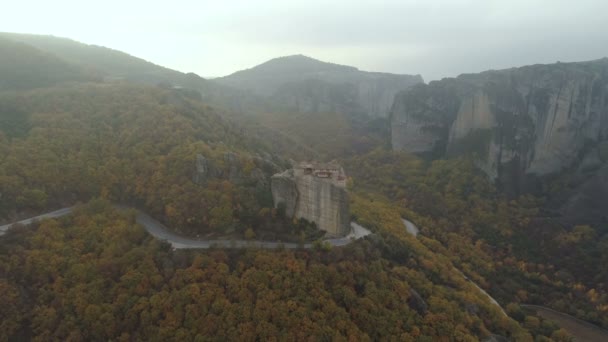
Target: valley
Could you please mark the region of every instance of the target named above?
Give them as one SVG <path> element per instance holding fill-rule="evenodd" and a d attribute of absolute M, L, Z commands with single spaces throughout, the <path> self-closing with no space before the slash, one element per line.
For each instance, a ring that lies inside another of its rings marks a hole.
<path fill-rule="evenodd" d="M 568 341 L 580 331 L 566 315 L 608 329 L 608 223 L 605 209 L 608 198 L 608 60 L 534 65 L 470 74 L 425 83 L 420 75 L 370 72 L 301 55 L 282 56 L 224 77 L 210 79 L 166 68 L 116 50 L 57 37 L 1 33 L 0 46 L 0 222 L 19 222 L 15 229 L 0 227 L 0 340 L 324 340 L 485 341 Z"/>

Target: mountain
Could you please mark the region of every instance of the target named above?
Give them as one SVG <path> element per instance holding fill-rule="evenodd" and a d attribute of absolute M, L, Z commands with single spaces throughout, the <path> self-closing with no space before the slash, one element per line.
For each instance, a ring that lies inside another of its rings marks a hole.
<path fill-rule="evenodd" d="M 11 228 L 0 240 L 0 340 L 206 340 L 328 339 L 379 340 L 391 335 L 407 341 L 417 337 L 428 340 L 446 339 L 455 331 L 466 340 L 498 334 L 516 338 L 531 336 L 520 324 L 507 316 L 455 270 L 449 259 L 435 253 L 401 229 L 400 214 L 386 202 L 353 196 L 358 203 L 352 212 L 360 223 L 373 228 L 377 235 L 334 250 L 323 245 L 305 250 L 222 249 L 177 251 L 146 233 L 136 222 L 134 212 L 117 209 L 112 203 L 128 204 L 152 214 L 176 232 L 188 236 L 236 238 L 247 232 L 260 239 L 303 241 L 315 234 L 315 226 L 287 217 L 273 206 L 268 179 L 287 164 L 279 157 L 266 153 L 264 143 L 221 115 L 223 111 L 200 102 L 202 98 L 182 89 L 130 82 L 75 80 L 16 90 L 12 85 L 31 74 L 27 68 L 16 68 L 10 91 L 0 91 L 0 219 L 7 223 L 81 201 L 89 204 L 78 206 L 71 215 Z M 39 57 L 40 50 L 28 46 L 22 51 Z M 20 65 L 18 58 L 5 62 L 6 69 Z M 52 55 L 58 65 L 77 66 Z"/>
<path fill-rule="evenodd" d="M 53 55 L 40 50 L 28 45 L 10 40 L 0 37 L 0 90 L 17 89 L 27 89 L 48 86 L 64 82 L 94 80 L 94 74 L 86 73 L 84 69 L 69 63 Z"/>
<path fill-rule="evenodd" d="M 85 44 L 71 39 L 46 35 L 42 35 L 11 33 L 0 33 L 0 38 L 22 43 L 70 64 L 75 68 L 79 68 L 95 75 L 107 82 L 118 81 L 128 81 L 152 85 L 162 85 L 166 87 L 186 88 L 198 92 L 206 103 L 221 107 L 235 114 L 244 114 L 252 112 L 265 112 L 268 107 L 264 100 L 258 97 L 240 90 L 210 82 L 192 72 L 186 73 L 167 68 L 117 50 L 101 46 Z"/>
<path fill-rule="evenodd" d="M 0 33 L 0 37 L 23 43 L 57 57 L 68 63 L 94 71 L 109 79 L 121 79 L 149 83 L 156 83 L 167 82 L 183 86 L 186 79 L 186 74 L 160 66 L 117 50 L 95 45 L 89 45 L 65 38 L 43 35 L 8 33 Z"/>
<path fill-rule="evenodd" d="M 414 155 L 382 148 L 381 141 L 388 129 L 386 118 L 353 120 L 353 115 L 367 115 L 356 102 L 337 100 L 333 91 L 356 86 L 317 80 L 295 81 L 327 95 L 327 103 L 348 113 L 307 113 L 279 112 L 278 95 L 262 95 L 151 65 L 145 61 L 82 44 L 81 48 L 95 52 L 92 56 L 72 59 L 67 54 L 4 37 L 0 97 L 0 225 L 78 203 L 70 215 L 11 227 L 0 239 L 0 340 L 392 340 L 419 341 L 570 340 L 565 332 L 524 304 L 543 305 L 608 328 L 607 269 L 601 267 L 608 259 L 608 233 L 605 224 L 581 225 L 579 218 L 566 225 L 545 216 L 542 196 L 505 197 L 467 155 L 477 153 L 476 164 L 483 167 L 474 133 L 471 144 L 456 144 L 467 127 L 492 126 L 483 116 L 501 116 L 500 125 L 483 133 L 505 138 L 513 129 L 502 116 L 508 103 L 519 103 L 513 92 L 504 91 L 502 77 L 471 75 L 415 87 L 398 96 L 435 106 L 427 120 L 447 127 L 444 142 L 431 145 L 441 158 L 430 163 Z M 311 241 L 321 236 L 313 223 L 291 218 L 281 206 L 274 207 L 269 177 L 287 168 L 285 155 L 272 154 L 279 142 L 286 153 L 315 157 L 321 149 L 325 158 L 339 158 L 345 169 L 351 219 L 374 233 L 343 246 L 312 243 L 313 249 L 257 249 L 254 240 Z M 602 136 L 583 145 L 580 162 L 566 167 L 541 194 L 548 198 L 567 196 L 562 208 L 577 212 L 587 207 L 600 214 L 606 211 L 596 195 L 606 190 L 608 146 Z M 253 239 L 251 248 L 240 250 L 218 246 L 205 250 L 176 250 L 138 226 L 136 212 L 115 204 L 136 207 L 163 222 L 172 232 L 196 239 Z M 603 63 L 575 67 L 593 76 L 586 96 L 573 96 L 572 117 L 581 116 L 578 103 L 586 97 L 589 114 L 581 118 L 604 128 L 604 117 L 598 121 L 596 107 L 603 108 Z M 507 79 L 532 78 L 550 88 L 553 72 L 536 77 L 535 66 L 513 78 L 509 71 L 494 72 Z M 313 59 L 297 72 L 318 68 L 318 73 L 354 74 L 353 68 L 318 64 Z M 477 113 L 457 119 L 468 95 L 472 107 L 490 107 L 492 115 Z M 534 108 L 543 108 L 543 98 L 534 92 L 527 92 Z M 268 125 L 252 137 L 248 120 Z M 549 88 L 545 106 L 564 100 L 559 94 L 554 101 Z M 396 102 L 392 124 L 400 108 L 411 108 Z M 477 100 L 475 88 L 489 93 Z M 416 223 L 418 235 L 407 232 Z M 288 63 L 278 75 L 294 68 Z M 246 93 L 253 102 L 238 97 Z"/>
<path fill-rule="evenodd" d="M 588 153 L 597 153 L 596 146 L 608 137 L 608 58 L 588 62 L 535 65 L 518 68 L 464 75 L 432 82 L 427 85 L 421 84 L 397 95 L 391 114 L 391 137 L 393 149 L 421 153 L 431 153 L 438 157 L 475 153 L 477 165 L 491 178 L 522 187 L 527 175 L 543 176 L 560 172 L 581 162 Z"/>
<path fill-rule="evenodd" d="M 421 76 L 401 75 L 361 71 L 353 67 L 319 61 L 302 55 L 276 58 L 249 69 L 240 71 L 228 76 L 214 79 L 213 82 L 249 91 L 254 94 L 269 98 L 275 104 L 291 110 L 302 112 L 341 112 L 352 115 L 375 117 L 386 117 L 396 93 L 422 81 Z"/>

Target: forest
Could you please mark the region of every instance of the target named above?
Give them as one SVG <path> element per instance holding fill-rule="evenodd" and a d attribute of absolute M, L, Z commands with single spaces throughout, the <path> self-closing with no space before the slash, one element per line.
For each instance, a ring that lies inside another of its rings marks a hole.
<path fill-rule="evenodd" d="M 169 246 L 153 239 L 134 223 L 133 213 L 119 213 L 110 203 L 125 203 L 142 208 L 162 219 L 168 226 L 183 234 L 212 236 L 243 233 L 250 228 L 255 232 L 288 231 L 293 235 L 307 227 L 282 217 L 272 206 L 264 180 L 285 162 L 269 153 L 256 136 L 247 137 L 240 127 L 225 120 L 217 110 L 201 104 L 187 93 L 162 88 L 128 85 L 81 84 L 2 94 L 3 116 L 0 168 L 1 210 L 5 221 L 80 201 L 87 203 L 73 215 L 11 230 L 0 242 L 0 255 L 3 303 L 11 303 L 2 308 L 3 339 L 64 340 L 151 340 L 266 339 L 288 340 L 305 336 L 318 339 L 376 340 L 382 336 L 392 336 L 397 340 L 470 340 L 494 334 L 525 340 L 542 337 L 567 340 L 563 331 L 547 321 L 531 327 L 506 317 L 453 269 L 451 255 L 430 237 L 419 241 L 406 234 L 399 217 L 404 214 L 386 198 L 357 190 L 365 186 L 353 171 L 352 218 L 376 232 L 373 238 L 355 243 L 351 247 L 302 251 L 171 251 Z M 204 177 L 195 177 L 197 155 L 203 156 L 215 172 Z M 412 166 L 408 172 L 422 171 Z M 417 158 L 404 156 L 419 164 Z"/>
<path fill-rule="evenodd" d="M 305 239 L 318 233 L 306 224 L 277 216 L 270 195 L 268 177 L 285 165 L 285 161 L 266 152 L 262 143 L 246 135 L 241 128 L 221 118 L 217 110 L 202 104 L 187 93 L 160 88 L 129 85 L 113 85 L 90 84 L 86 85 L 59 87 L 0 95 L 1 110 L 0 161 L 0 221 L 8 221 L 56 207 L 65 206 L 97 196 L 121 203 L 144 208 L 178 232 L 186 235 L 241 236 L 250 228 L 261 236 L 299 239 L 303 233 Z M 206 175 L 196 175 L 196 158 L 204 158 L 208 171 Z"/>
<path fill-rule="evenodd" d="M 503 337 L 518 341 L 572 341 L 566 331 L 521 305 L 539 304 L 608 328 L 608 254 L 606 227 L 560 223 L 543 210 L 548 199 L 541 196 L 506 197 L 466 156 L 433 161 L 403 152 L 390 152 L 385 135 L 387 119 L 355 120 L 339 113 L 258 113 L 244 118 L 205 103 L 207 94 L 152 80 L 158 84 L 137 84 L 124 80 L 103 81 L 99 69 L 68 63 L 51 54 L 0 38 L 0 71 L 4 83 L 0 82 L 0 225 L 66 206 L 77 205 L 74 214 L 14 228 L 0 238 L 0 321 L 0 341 L 102 341 L 314 340 L 359 341 L 473 341 Z M 337 159 L 346 169 L 352 219 L 375 233 L 343 247 L 322 246 L 307 250 L 214 249 L 208 250 L 173 250 L 169 244 L 156 240 L 135 222 L 135 210 L 119 209 L 119 205 L 142 209 L 181 235 L 206 238 L 254 238 L 287 241 L 313 241 L 323 236 L 313 223 L 286 217 L 282 208 L 273 208 L 269 177 L 289 167 L 289 159 Z M 565 185 L 567 174 L 544 183 L 549 195 Z M 421 230 L 417 238 L 407 233 L 401 218 L 413 221 Z M 504 312 L 473 285 L 473 281 L 497 299 Z M 154 66 L 120 55 L 144 70 L 157 70 Z M 72 55 L 83 53 L 85 47 L 73 47 Z M 173 78 L 187 77 L 163 68 Z M 108 63 L 106 69 L 125 65 Z"/>
<path fill-rule="evenodd" d="M 49 220 L 11 231 L 0 244 L 1 336 L 3 340 L 149 340 L 289 340 L 309 338 L 317 340 L 375 340 L 389 336 L 398 341 L 475 341 L 477 336 L 488 336 L 492 333 L 533 341 L 529 331 L 502 314 L 482 296 L 470 289 L 471 285 L 446 267 L 446 261 L 398 229 L 391 236 L 390 221 L 375 224 L 380 234 L 347 247 L 324 250 L 269 251 L 251 250 L 172 251 L 167 244 L 155 240 L 134 222 L 134 211 L 119 211 L 107 201 L 99 199 L 83 205 L 72 215 L 59 219 Z M 357 211 L 362 223 L 372 223 L 385 204 L 376 204 L 365 199 L 357 199 Z M 544 333 L 559 341 L 564 332 L 547 322 L 532 330 L 538 337 Z M 398 212 L 387 206 L 383 218 L 398 218 Z"/>
<path fill-rule="evenodd" d="M 608 290 L 606 282 L 608 275 L 605 265 L 608 260 L 608 237 L 601 227 L 582 225 L 567 226 L 539 212 L 545 199 L 528 195 L 513 199 L 506 198 L 475 168 L 473 160 L 465 158 L 429 162 L 413 156 L 379 149 L 348 161 L 347 168 L 354 180 L 354 191 L 365 193 L 377 193 L 383 200 L 390 201 L 401 214 L 416 223 L 421 228 L 421 241 L 436 253 L 450 257 L 451 261 L 505 305 L 510 316 L 524 318 L 524 313 L 518 305 L 522 303 L 544 305 L 608 328 Z"/>

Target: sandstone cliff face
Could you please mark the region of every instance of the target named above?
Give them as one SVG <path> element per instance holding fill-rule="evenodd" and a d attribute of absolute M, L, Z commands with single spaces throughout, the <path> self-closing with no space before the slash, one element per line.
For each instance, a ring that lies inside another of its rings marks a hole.
<path fill-rule="evenodd" d="M 285 206 L 285 213 L 287 217 L 293 217 L 295 216 L 298 199 L 298 192 L 293 169 L 274 175 L 271 179 L 271 190 L 275 207 L 277 207 L 281 204 Z"/>
<path fill-rule="evenodd" d="M 344 184 L 338 184 L 331 179 L 317 177 L 311 174 L 304 174 L 301 170 L 291 169 L 275 175 L 271 179 L 271 189 L 275 206 L 285 205 L 286 216 L 305 219 L 316 223 L 318 228 L 327 232 L 327 236 L 333 237 L 346 235 L 350 229 L 350 220 L 348 194 Z"/>
<path fill-rule="evenodd" d="M 557 172 L 579 161 L 585 148 L 608 138 L 608 58 L 596 61 L 580 63 L 559 63 L 551 65 L 539 65 L 460 76 L 456 78 L 433 82 L 428 85 L 419 85 L 408 91 L 397 94 L 391 114 L 392 147 L 396 150 L 405 150 L 418 153 L 433 152 L 438 156 L 474 153 L 479 167 L 492 178 L 514 179 L 526 174 L 544 175 Z"/>
<path fill-rule="evenodd" d="M 422 78 L 418 75 L 401 75 L 360 71 L 356 68 L 352 67 L 322 62 L 305 56 L 297 55 L 277 58 L 248 70 L 244 70 L 222 78 L 214 79 L 213 82 L 252 92 L 254 94 L 270 99 L 272 103 L 282 108 L 299 112 L 337 112 L 355 115 L 364 115 L 374 117 L 387 117 L 389 113 L 395 94 L 410 87 L 415 84 L 422 83 Z"/>

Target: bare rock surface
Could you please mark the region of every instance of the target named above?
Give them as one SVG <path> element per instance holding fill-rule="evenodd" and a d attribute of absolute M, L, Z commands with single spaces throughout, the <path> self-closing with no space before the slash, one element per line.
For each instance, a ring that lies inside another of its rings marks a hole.
<path fill-rule="evenodd" d="M 291 169 L 273 176 L 271 180 L 271 188 L 274 202 L 276 207 L 285 206 L 286 215 L 304 219 L 316 223 L 319 229 L 326 231 L 328 236 L 344 236 L 350 231 L 350 216 L 348 203 L 348 194 L 346 188 L 344 172 L 338 164 L 316 164 L 301 163 Z"/>
<path fill-rule="evenodd" d="M 608 139 L 608 58 L 589 62 L 538 65 L 472 74 L 467 74 L 432 82 L 427 85 L 417 85 L 397 95 L 391 113 L 391 138 L 393 149 L 419 153 L 430 153 L 438 157 L 465 154 L 474 154 L 479 167 L 492 179 L 517 180 L 528 174 L 539 176 L 555 173 L 580 162 L 584 151 L 587 147 Z"/>

